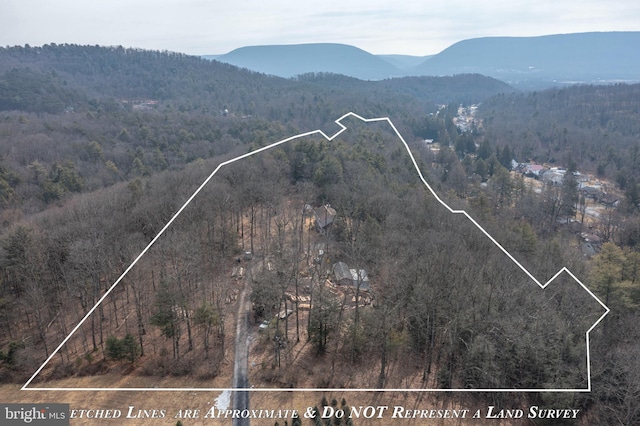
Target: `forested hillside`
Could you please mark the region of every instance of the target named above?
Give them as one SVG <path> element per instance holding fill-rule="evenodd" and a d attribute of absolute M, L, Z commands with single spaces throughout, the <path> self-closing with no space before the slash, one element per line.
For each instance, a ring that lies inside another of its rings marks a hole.
<path fill-rule="evenodd" d="M 451 206 L 464 209 L 535 275 L 545 282 L 566 265 L 613 311 L 591 334 L 592 393 L 473 395 L 480 401 L 510 405 L 522 402 L 581 408 L 587 423 L 606 424 L 611 412 L 620 413 L 620 424 L 636 424 L 640 416 L 638 349 L 640 219 L 638 213 L 638 85 L 580 87 L 519 94 L 496 80 L 477 75 L 367 82 L 331 74 L 308 74 L 287 81 L 180 54 L 87 46 L 52 45 L 0 49 L 0 329 L 0 378 L 23 384 L 221 162 L 317 128 L 332 136 L 339 128 L 332 122 L 351 110 L 366 118 L 389 116 L 406 140 L 430 186 Z M 586 386 L 584 327 L 593 319 L 582 300 L 560 289 L 529 298 L 528 282 L 476 228 L 445 211 L 422 185 L 406 151 L 388 128 L 349 122 L 349 130 L 332 141 L 309 138 L 268 150 L 223 168 L 37 378 L 34 384 L 105 378 L 156 384 L 168 377 L 183 377 L 191 383 L 217 384 L 233 339 L 239 295 L 245 287 L 252 292 L 254 332 L 264 320 L 266 331 L 256 335 L 255 356 L 262 360 L 250 378 L 255 386 L 312 387 L 461 387 L 570 388 Z M 512 167 L 514 161 L 566 168 L 562 181 L 535 179 Z M 578 186 L 577 170 L 608 182 L 609 193 L 593 199 Z M 343 287 L 333 268 L 342 261 L 360 277 Z M 331 230 L 315 230 L 322 218 L 313 211 L 336 211 Z M 462 105 L 480 104 L 468 122 Z M 606 195 L 619 197 L 605 206 Z"/>
<path fill-rule="evenodd" d="M 5 207 L 25 207 L 30 213 L 70 192 L 88 191 L 169 168 L 175 168 L 197 159 L 225 154 L 237 145 L 252 144 L 259 146 L 277 137 L 326 126 L 332 130 L 335 117 L 354 109 L 367 116 L 402 116 L 419 118 L 436 111 L 438 103 L 477 101 L 510 88 L 494 80 L 478 78 L 479 84 L 472 91 L 467 78 L 415 81 L 404 90 L 368 82 L 343 83 L 344 76 L 328 75 L 317 77 L 294 81 L 254 73 L 224 64 L 173 53 L 71 45 L 46 45 L 42 47 L 17 47 L 0 49 L 0 107 L 5 113 L 0 122 L 3 191 L 0 202 Z M 430 88 L 448 86 L 451 91 Z"/>
<path fill-rule="evenodd" d="M 483 103 L 478 111 L 486 131 L 485 137 L 497 146 L 509 146 L 517 161 L 532 161 L 566 166 L 573 163 L 582 170 L 591 172 L 600 177 L 615 180 L 621 190 L 626 191 L 630 206 L 637 208 L 640 202 L 640 162 L 640 146 L 638 142 L 640 131 L 640 85 L 626 85 L 620 84 L 609 86 L 578 86 L 562 89 L 551 89 L 547 91 L 515 94 L 495 97 Z"/>

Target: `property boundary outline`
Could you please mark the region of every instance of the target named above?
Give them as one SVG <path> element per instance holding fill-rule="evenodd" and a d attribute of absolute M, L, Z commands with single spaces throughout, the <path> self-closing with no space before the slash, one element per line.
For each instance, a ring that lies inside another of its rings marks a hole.
<path fill-rule="evenodd" d="M 206 391 L 210 392 L 230 390 L 230 388 L 70 388 L 28 387 L 35 378 L 53 358 L 131 270 L 172 224 L 183 211 L 201 191 L 222 167 L 291 141 L 309 136 L 320 135 L 330 142 L 348 129 L 341 121 L 349 117 L 356 118 L 366 123 L 379 122 L 386 122 L 403 144 L 422 182 L 438 202 L 453 214 L 462 214 L 469 220 L 494 244 L 530 278 L 542 289 L 546 287 L 564 272 L 572 278 L 594 299 L 606 310 L 585 333 L 586 347 L 587 388 L 571 389 L 544 389 L 536 388 L 530 389 L 510 388 L 496 389 L 492 388 L 454 389 L 429 388 L 363 389 L 333 388 L 233 388 L 234 391 L 289 392 L 336 392 L 340 391 L 363 392 L 591 392 L 590 343 L 590 333 L 604 318 L 611 310 L 565 266 L 557 272 L 553 277 L 544 283 L 538 280 L 472 217 L 464 210 L 453 209 L 439 197 L 426 180 L 409 146 L 388 116 L 368 119 L 350 111 L 334 121 L 341 128 L 330 137 L 320 129 L 295 135 L 223 162 L 219 164 L 178 210 L 158 233 L 125 270 L 114 282 L 104 294 L 41 365 L 22 387 L 21 390 L 56 391 L 132 391 L 136 392 L 149 391 L 197 392 Z"/>

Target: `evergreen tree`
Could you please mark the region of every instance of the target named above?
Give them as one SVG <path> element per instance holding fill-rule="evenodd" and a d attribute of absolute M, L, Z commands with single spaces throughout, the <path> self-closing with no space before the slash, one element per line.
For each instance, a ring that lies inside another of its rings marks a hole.
<path fill-rule="evenodd" d="M 513 155 L 511 150 L 509 146 L 507 144 L 500 152 L 498 156 L 498 159 L 501 165 L 508 170 L 511 170 L 512 166 L 511 165 L 513 159 Z"/>
<path fill-rule="evenodd" d="M 561 198 L 560 213 L 562 216 L 566 216 L 568 222 L 570 218 L 575 216 L 579 199 L 578 184 L 575 174 L 575 167 L 570 166 L 563 177 L 561 191 Z"/>
<path fill-rule="evenodd" d="M 489 159 L 493 153 L 493 150 L 488 140 L 487 139 L 483 139 L 477 151 L 477 155 L 479 159 L 485 160 L 485 161 Z"/>

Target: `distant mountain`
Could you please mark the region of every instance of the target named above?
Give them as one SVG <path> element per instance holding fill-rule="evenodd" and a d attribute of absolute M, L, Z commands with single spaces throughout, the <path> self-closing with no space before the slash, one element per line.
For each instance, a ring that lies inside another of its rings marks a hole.
<path fill-rule="evenodd" d="M 417 66 L 434 55 L 422 56 L 401 55 L 397 54 L 389 54 L 387 55 L 375 55 L 378 57 L 386 61 L 397 68 L 401 70 L 407 70 Z"/>
<path fill-rule="evenodd" d="M 405 55 L 374 55 L 356 47 L 340 44 L 305 44 L 243 47 L 224 55 L 209 55 L 204 58 L 217 60 L 254 71 L 287 78 L 306 73 L 328 73 L 339 74 L 364 80 L 379 80 L 396 77 L 411 76 L 450 76 L 460 74 L 480 74 L 492 77 L 521 88 L 537 88 L 576 83 L 640 82 L 640 32 L 594 32 L 533 37 L 490 37 L 470 39 L 458 42 L 436 55 L 422 57 Z"/>
<path fill-rule="evenodd" d="M 563 83 L 607 83 L 617 81 L 640 81 L 640 32 L 601 32 L 529 37 L 492 37 L 471 39 L 458 42 L 412 69 L 410 73 L 417 75 L 452 75 L 466 73 L 478 73 L 496 78 L 513 85 L 528 85 L 548 82 Z"/>
<path fill-rule="evenodd" d="M 316 73 L 320 72 L 342 74 L 364 80 L 378 80 L 404 75 L 399 69 L 386 61 L 361 49 L 352 46 L 341 44 L 322 43 L 314 44 L 256 46 L 239 48 L 216 58 L 216 60 L 250 70 L 287 78 L 311 72 Z"/>

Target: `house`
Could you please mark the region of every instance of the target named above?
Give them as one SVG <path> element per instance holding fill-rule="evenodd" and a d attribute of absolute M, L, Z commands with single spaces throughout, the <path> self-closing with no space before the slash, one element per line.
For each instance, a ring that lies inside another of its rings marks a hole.
<path fill-rule="evenodd" d="M 606 193 L 599 199 L 599 203 L 603 204 L 605 207 L 609 208 L 613 208 L 618 206 L 620 202 L 618 197 L 616 195 L 612 194 L 606 194 Z"/>
<path fill-rule="evenodd" d="M 584 257 L 589 258 L 591 258 L 597 254 L 597 252 L 595 248 L 592 243 L 587 242 L 585 242 L 580 245 L 580 247 Z"/>
<path fill-rule="evenodd" d="M 586 183 L 590 182 L 590 178 L 589 176 L 576 171 L 572 173 L 575 176 L 576 180 L 581 186 Z"/>
<path fill-rule="evenodd" d="M 350 269 L 346 263 L 342 262 L 337 262 L 333 267 L 333 272 L 336 283 L 342 286 L 347 287 L 357 288 L 362 291 L 370 291 L 371 288 L 368 276 L 364 269 Z"/>
<path fill-rule="evenodd" d="M 317 231 L 323 235 L 327 233 L 334 221 L 337 215 L 336 210 L 332 208 L 328 203 L 318 208 L 314 212 L 315 222 Z"/>
<path fill-rule="evenodd" d="M 544 166 L 535 164 L 525 164 L 522 169 L 522 173 L 526 176 L 528 177 L 539 178 L 545 169 Z"/>
<path fill-rule="evenodd" d="M 601 245 L 601 241 L 602 242 L 600 237 L 594 234 L 589 234 L 585 232 L 584 232 L 580 234 L 584 242 L 585 242 L 597 245 Z"/>
<path fill-rule="evenodd" d="M 552 184 L 554 186 L 561 186 L 563 182 L 566 171 L 561 169 L 555 168 L 545 172 L 541 175 L 544 182 Z"/>
<path fill-rule="evenodd" d="M 336 283 L 343 286 L 348 286 L 352 285 L 353 281 L 351 273 L 349 268 L 347 264 L 343 262 L 336 262 L 333 267 L 333 272 Z"/>
<path fill-rule="evenodd" d="M 350 273 L 352 278 L 352 285 L 353 287 L 363 291 L 370 291 L 369 279 L 364 269 L 350 269 Z"/>
<path fill-rule="evenodd" d="M 596 187 L 590 186 L 584 186 L 581 190 L 583 194 L 583 196 L 587 199 L 593 199 L 594 201 L 598 201 L 603 195 L 603 193 L 601 189 Z"/>

